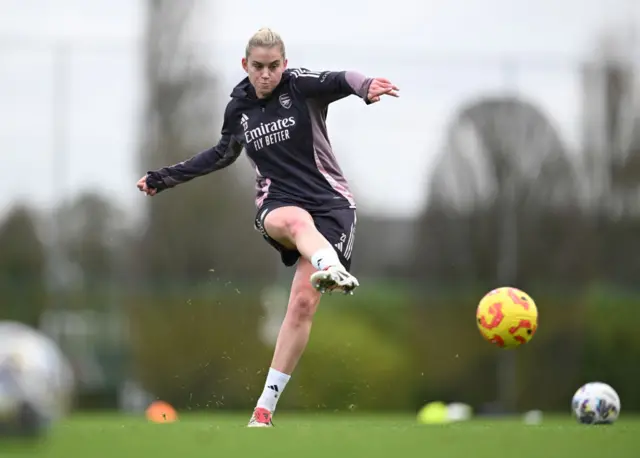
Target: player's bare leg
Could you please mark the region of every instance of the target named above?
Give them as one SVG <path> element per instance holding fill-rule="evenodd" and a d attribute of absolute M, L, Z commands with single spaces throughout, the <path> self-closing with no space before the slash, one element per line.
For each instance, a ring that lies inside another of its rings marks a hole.
<path fill-rule="evenodd" d="M 310 284 L 308 280 L 310 275 L 315 271 L 315 267 L 310 264 L 306 259 L 300 259 L 292 283 L 291 292 L 286 314 L 279 332 L 271 367 L 286 374 L 291 374 L 297 365 L 308 342 L 312 324 L 312 320 L 320 300 L 320 295 Z"/>
<path fill-rule="evenodd" d="M 349 294 L 359 285 L 358 280 L 345 269 L 340 262 L 337 254 L 329 242 L 317 229 L 310 214 L 301 208 L 293 206 L 276 208 L 265 217 L 264 226 L 269 236 L 288 248 L 296 249 L 318 270 L 310 275 L 310 280 L 314 288 L 321 292 L 338 290 Z"/>
<path fill-rule="evenodd" d="M 271 418 L 284 389 L 300 359 L 308 343 L 312 325 L 312 320 L 320 300 L 320 295 L 309 282 L 309 277 L 316 269 L 307 259 L 300 259 L 293 279 L 287 311 L 279 333 L 271 365 L 263 391 L 257 403 L 256 408 L 248 426 L 253 427 L 267 427 L 272 426 Z"/>

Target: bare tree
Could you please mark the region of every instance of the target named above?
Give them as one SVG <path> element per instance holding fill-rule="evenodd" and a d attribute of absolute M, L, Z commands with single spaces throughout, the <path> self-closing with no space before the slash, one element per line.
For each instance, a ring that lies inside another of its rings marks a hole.
<path fill-rule="evenodd" d="M 629 39 L 623 29 L 610 32 L 599 39 L 593 58 L 583 67 L 583 141 L 585 168 L 590 177 L 589 184 L 592 203 L 602 211 L 611 215 L 626 213 L 640 214 L 638 199 L 640 192 L 640 78 L 638 74 L 638 63 L 635 57 L 639 49 L 634 40 Z"/>
<path fill-rule="evenodd" d="M 145 273 L 156 281 L 201 281 L 210 278 L 212 269 L 225 278 L 242 278 L 266 274 L 270 266 L 255 262 L 255 257 L 267 250 L 252 226 L 254 211 L 252 204 L 253 182 L 242 182 L 234 169 L 228 168 L 209 177 L 197 179 L 174 190 L 163 193 L 149 201 L 146 230 L 141 247 Z M 147 92 L 144 126 L 144 138 L 141 154 L 142 172 L 181 161 L 216 143 L 220 134 L 221 118 L 215 114 L 223 112 L 224 103 L 216 103 L 216 80 L 206 67 L 206 62 L 196 43 L 197 31 L 193 22 L 202 3 L 195 1 L 149 0 L 145 53 L 145 81 Z"/>
<path fill-rule="evenodd" d="M 640 219 L 640 83 L 637 57 L 639 49 L 637 42 L 627 35 L 623 27 L 599 38 L 593 58 L 583 68 L 583 153 L 584 168 L 589 177 L 588 185 L 584 191 L 589 195 L 594 220 L 597 224 L 598 235 L 597 239 L 599 279 L 608 283 L 635 287 L 637 283 L 634 273 L 640 271 L 640 260 L 628 254 L 640 251 L 640 242 L 637 236 Z"/>
<path fill-rule="evenodd" d="M 555 273 L 568 271 L 570 276 L 584 271 L 576 269 L 580 260 L 571 254 L 587 235 L 575 236 L 578 230 L 570 219 L 579 217 L 580 177 L 555 127 L 539 109 L 524 100 L 511 97 L 482 98 L 464 106 L 450 128 L 442 155 L 432 176 L 428 207 L 419 223 L 418 240 L 423 246 L 418 255 L 433 277 L 456 283 L 463 279 L 494 285 L 500 283 L 520 283 L 551 277 Z M 553 247 L 548 256 L 534 256 L 545 248 Z"/>

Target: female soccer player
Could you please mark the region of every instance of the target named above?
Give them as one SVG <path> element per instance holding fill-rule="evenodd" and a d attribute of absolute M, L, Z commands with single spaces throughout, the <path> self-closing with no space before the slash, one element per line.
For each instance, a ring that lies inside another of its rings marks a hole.
<path fill-rule="evenodd" d="M 335 290 L 350 294 L 359 285 L 357 279 L 349 273 L 356 225 L 356 215 L 354 198 L 331 149 L 325 122 L 329 103 L 351 95 L 359 96 L 368 104 L 378 102 L 383 95 L 398 97 L 398 88 L 387 79 L 366 77 L 354 71 L 309 71 L 305 69 L 288 69 L 284 42 L 278 34 L 264 27 L 249 39 L 242 65 L 248 76 L 234 88 L 225 111 L 220 140 L 217 145 L 183 162 L 148 173 L 138 181 L 137 187 L 149 196 L 228 166 L 233 163 L 244 148 L 256 171 L 257 186 L 255 227 L 280 254 L 283 263 L 287 266 L 297 265 L 291 288 L 287 312 L 279 333 L 273 358 L 264 388 L 249 423 L 250 427 L 269 427 L 278 401 L 308 342 L 313 316 L 319 303 L 321 293 Z"/>

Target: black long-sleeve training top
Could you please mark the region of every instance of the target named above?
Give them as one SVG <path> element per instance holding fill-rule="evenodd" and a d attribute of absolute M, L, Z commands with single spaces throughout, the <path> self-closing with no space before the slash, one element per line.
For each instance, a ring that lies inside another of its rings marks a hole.
<path fill-rule="evenodd" d="M 327 132 L 326 121 L 329 104 L 350 95 L 357 95 L 368 104 L 367 95 L 372 79 L 353 71 L 331 71 L 315 72 L 304 69 L 286 69 L 281 81 L 268 98 L 258 99 L 247 77 L 233 89 L 225 111 L 221 137 L 217 145 L 175 165 L 148 172 L 147 185 L 160 191 L 221 169 L 234 163 L 244 148 L 256 172 L 256 206 L 260 209 L 268 200 L 281 201 L 299 205 L 309 210 L 348 207 L 355 207 L 355 202 L 346 179 L 334 156 Z"/>

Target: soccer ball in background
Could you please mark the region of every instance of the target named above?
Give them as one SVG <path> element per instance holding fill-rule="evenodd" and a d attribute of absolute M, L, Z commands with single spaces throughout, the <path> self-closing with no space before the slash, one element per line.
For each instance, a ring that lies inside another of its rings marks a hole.
<path fill-rule="evenodd" d="M 50 426 L 70 411 L 74 390 L 74 377 L 70 365 L 54 341 L 38 331 L 22 324 L 8 321 L 0 321 L 0 437 L 17 436 L 37 437 L 47 432 Z"/>
<path fill-rule="evenodd" d="M 538 313 L 536 305 L 532 298 L 522 291 L 511 287 L 501 287 L 491 291 L 482 298 L 477 308 L 476 315 L 478 329 L 486 340 L 501 348 L 514 348 L 529 342 L 535 334 L 538 323 Z"/>
<path fill-rule="evenodd" d="M 620 413 L 621 405 L 620 398 L 614 389 L 606 383 L 598 382 L 591 382 L 582 386 L 574 395 L 572 401 L 572 410 L 578 421 L 584 424 L 611 424 L 616 421 Z"/>

